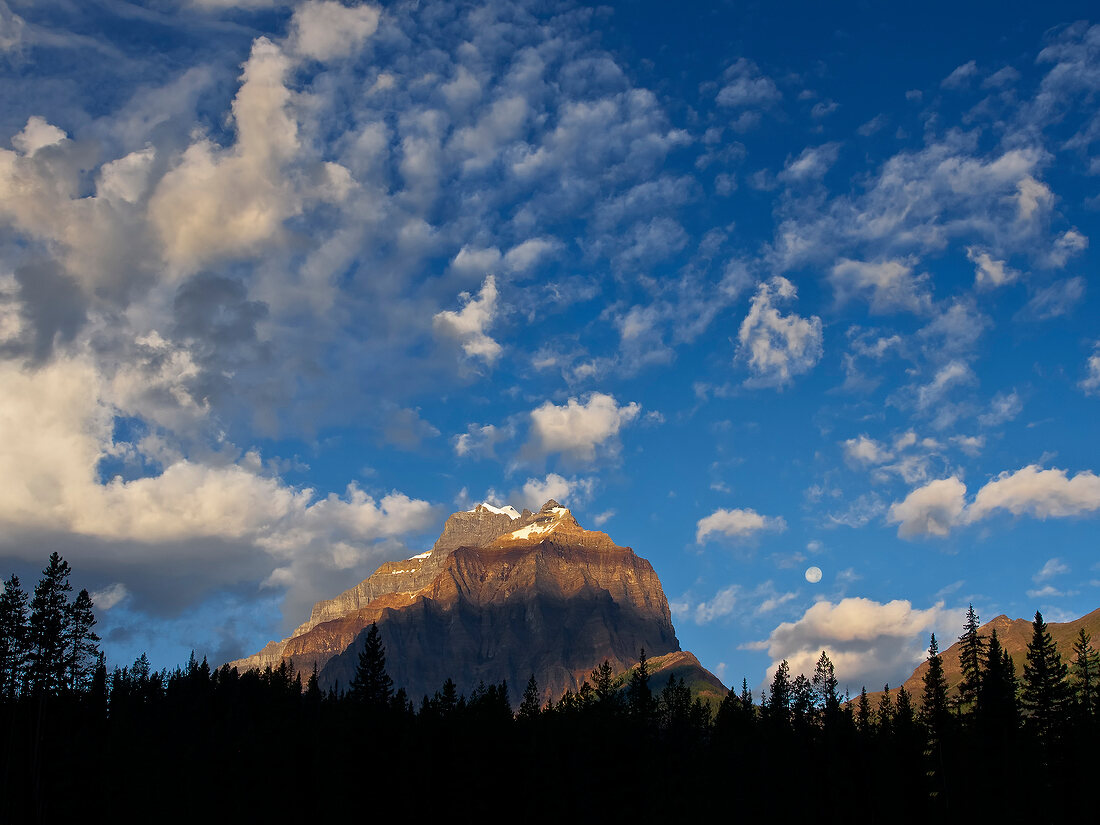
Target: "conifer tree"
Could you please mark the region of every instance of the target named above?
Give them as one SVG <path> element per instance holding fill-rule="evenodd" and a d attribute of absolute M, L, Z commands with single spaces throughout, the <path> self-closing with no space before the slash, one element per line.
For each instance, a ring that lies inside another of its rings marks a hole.
<path fill-rule="evenodd" d="M 959 659 L 962 672 L 962 680 L 959 686 L 959 705 L 967 709 L 973 708 L 980 690 L 981 670 L 984 659 L 985 638 L 979 634 L 979 619 L 971 603 L 967 611 L 963 634 L 959 638 Z"/>
<path fill-rule="evenodd" d="M 991 634 L 985 654 L 985 659 L 976 706 L 976 712 L 985 730 L 1014 731 L 1018 724 L 1017 685 L 1014 664 L 1008 654 L 1001 646 L 995 628 Z"/>
<path fill-rule="evenodd" d="M 923 685 L 921 715 L 923 720 L 933 733 L 942 735 L 949 720 L 948 687 L 941 658 L 934 632 L 931 637 L 928 653 L 928 668 L 923 678 Z"/>
<path fill-rule="evenodd" d="M 519 719 L 528 720 L 533 720 L 540 714 L 540 697 L 538 685 L 534 674 L 532 673 L 525 689 L 517 715 Z"/>
<path fill-rule="evenodd" d="M 856 729 L 861 735 L 865 737 L 869 735 L 874 725 L 872 708 L 867 693 L 865 686 L 862 686 L 860 695 L 856 711 L 855 720 Z"/>
<path fill-rule="evenodd" d="M 1075 697 L 1083 718 L 1090 719 L 1097 714 L 1097 693 L 1100 686 L 1100 654 L 1092 647 L 1090 634 L 1082 627 L 1074 644 L 1072 672 Z"/>
<path fill-rule="evenodd" d="M 38 694 L 57 694 L 67 686 L 69 629 L 71 609 L 67 594 L 73 590 L 68 580 L 72 568 L 55 551 L 51 556 L 41 578 L 36 586 L 30 607 L 31 612 L 28 636 L 29 668 L 28 673 L 31 690 Z"/>
<path fill-rule="evenodd" d="M 85 688 L 91 678 L 99 653 L 98 644 L 100 637 L 91 630 L 97 622 L 92 611 L 93 603 L 86 589 L 81 589 L 69 610 L 66 659 L 67 678 L 69 689 L 81 690 Z"/>
<path fill-rule="evenodd" d="M 903 730 L 907 731 L 912 728 L 915 716 L 911 696 L 907 689 L 903 685 L 898 688 L 896 704 L 893 716 L 895 729 L 899 732 Z"/>
<path fill-rule="evenodd" d="M 823 711 L 826 724 L 834 723 L 841 705 L 838 690 L 838 681 L 835 675 L 834 665 L 823 649 L 816 664 L 812 682 L 815 700 L 817 704 Z"/>
<path fill-rule="evenodd" d="M 650 677 L 647 658 L 643 647 L 639 655 L 639 664 L 632 672 L 627 687 L 627 702 L 630 715 L 644 726 L 652 719 L 654 712 L 654 701 L 649 684 Z"/>
<path fill-rule="evenodd" d="M 1037 611 L 1033 624 L 1033 636 L 1028 645 L 1023 673 L 1021 703 L 1028 718 L 1028 723 L 1037 733 L 1041 741 L 1048 742 L 1057 736 L 1064 721 L 1069 699 L 1069 692 L 1067 680 L 1068 670 L 1061 657 L 1040 612 Z"/>
<path fill-rule="evenodd" d="M 777 668 L 770 687 L 767 705 L 767 714 L 770 721 L 776 727 L 784 728 L 789 725 L 792 699 L 792 684 L 790 678 L 790 671 L 789 664 L 785 658 Z"/>
<path fill-rule="evenodd" d="M 889 735 L 892 729 L 894 720 L 894 708 L 889 685 L 885 683 L 877 714 L 878 731 L 883 735 Z"/>
<path fill-rule="evenodd" d="M 28 655 L 27 595 L 21 588 L 19 578 L 13 573 L 3 586 L 3 591 L 0 595 L 0 698 L 12 701 L 21 689 L 24 679 Z"/>
<path fill-rule="evenodd" d="M 393 696 L 393 682 L 386 670 L 385 649 L 376 623 L 372 623 L 366 637 L 364 648 L 360 651 L 358 663 L 353 680 L 349 689 L 349 698 L 371 709 L 382 710 L 389 707 Z"/>

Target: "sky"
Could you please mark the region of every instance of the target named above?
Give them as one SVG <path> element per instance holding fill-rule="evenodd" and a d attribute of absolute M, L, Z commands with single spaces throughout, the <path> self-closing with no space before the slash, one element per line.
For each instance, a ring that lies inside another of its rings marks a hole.
<path fill-rule="evenodd" d="M 1100 233 L 1100 23 L 1088 3 L 745 3 L 399 2 L 375 5 L 329 0 L 0 0 L 0 573 L 18 573 L 28 591 L 55 549 L 72 564 L 74 588 L 92 591 L 108 663 L 124 666 L 145 651 L 157 669 L 205 655 L 215 664 L 252 652 L 304 621 L 311 604 L 354 585 L 382 563 L 429 549 L 449 513 L 484 502 L 536 509 L 551 496 L 652 563 L 663 583 L 681 644 L 728 684 L 761 686 L 780 659 L 807 673 L 825 648 L 851 692 L 906 679 L 935 631 L 945 646 L 962 633 L 962 612 L 1067 621 L 1100 607 L 1100 436 Z"/>

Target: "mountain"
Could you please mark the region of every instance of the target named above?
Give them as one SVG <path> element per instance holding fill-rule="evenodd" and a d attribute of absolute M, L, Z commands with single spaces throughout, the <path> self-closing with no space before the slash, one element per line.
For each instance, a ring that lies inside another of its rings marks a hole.
<path fill-rule="evenodd" d="M 309 618 L 286 639 L 270 643 L 256 654 L 229 664 L 241 670 L 277 665 L 285 659 L 306 675 L 316 666 L 323 689 L 351 683 L 366 630 L 377 622 L 387 651 L 387 667 L 397 686 L 404 686 L 413 699 L 434 693 L 450 677 L 467 693 L 480 683 L 507 682 L 516 701 L 533 673 L 545 697 L 559 698 L 566 689 L 574 690 L 605 659 L 621 674 L 637 664 L 640 648 L 655 662 L 654 690 L 673 671 L 700 694 L 725 695 L 721 682 L 678 646 L 666 597 L 651 565 L 627 547 L 617 546 L 607 534 L 582 528 L 568 509 L 551 500 L 536 513 L 483 505 L 450 516 L 432 549 L 402 561 L 385 563 L 367 579 L 332 599 L 316 603 Z"/>
<path fill-rule="evenodd" d="M 981 626 L 978 633 L 988 639 L 995 628 L 1000 643 L 1009 653 L 1015 665 L 1017 675 L 1022 677 L 1027 647 L 1033 636 L 1032 619 L 1012 619 L 1002 614 Z M 1081 628 L 1085 629 L 1093 639 L 1100 639 L 1100 608 L 1082 617 L 1066 623 L 1047 622 L 1047 627 L 1058 648 L 1064 662 L 1070 663 L 1073 645 Z M 959 644 L 957 641 L 941 653 L 950 694 L 957 695 L 962 676 L 959 658 Z M 903 685 L 918 703 L 923 689 L 923 679 L 928 669 L 927 661 L 921 663 Z"/>

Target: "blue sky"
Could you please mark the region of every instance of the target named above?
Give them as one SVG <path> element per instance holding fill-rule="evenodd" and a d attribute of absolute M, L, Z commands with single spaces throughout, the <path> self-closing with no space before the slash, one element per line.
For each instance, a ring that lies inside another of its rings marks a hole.
<path fill-rule="evenodd" d="M 0 0 L 0 475 L 0 559 L 30 586 L 54 548 L 74 565 L 74 583 L 93 591 L 108 658 L 122 665 L 147 650 L 156 666 L 175 666 L 193 650 L 218 662 L 256 649 L 301 622 L 312 602 L 357 583 L 380 563 L 427 549 L 449 513 L 484 501 L 536 508 L 551 496 L 653 563 L 667 591 L 681 643 L 729 683 L 761 684 L 779 658 L 807 671 L 825 647 L 852 691 L 906 678 L 932 631 L 953 640 L 970 601 L 981 614 L 1072 619 L 1097 607 L 1096 515 L 1100 508 L 1100 306 L 1094 281 L 1100 172 L 1100 33 L 1086 4 L 923 4 L 918 13 L 870 4 L 709 4 L 670 11 L 667 4 L 278 2 L 274 0 L 162 0 L 144 3 Z"/>

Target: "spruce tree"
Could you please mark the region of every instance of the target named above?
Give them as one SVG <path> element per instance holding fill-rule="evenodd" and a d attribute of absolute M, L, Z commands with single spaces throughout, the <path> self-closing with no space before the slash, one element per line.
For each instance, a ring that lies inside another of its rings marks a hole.
<path fill-rule="evenodd" d="M 0 698 L 12 701 L 22 688 L 27 662 L 28 646 L 27 595 L 21 588 L 19 578 L 14 574 L 3 584 L 3 591 L 0 595 Z"/>
<path fill-rule="evenodd" d="M 1027 716 L 1028 725 L 1035 730 L 1041 741 L 1048 742 L 1057 737 L 1064 722 L 1070 694 L 1067 680 L 1068 670 L 1061 657 L 1040 612 L 1037 611 L 1033 624 L 1033 636 L 1028 645 L 1022 679 L 1021 703 Z"/>
<path fill-rule="evenodd" d="M 655 703 L 649 683 L 650 676 L 648 666 L 648 661 L 643 647 L 639 655 L 639 665 L 632 671 L 627 687 L 627 704 L 630 715 L 644 726 L 649 723 L 653 716 Z"/>
<path fill-rule="evenodd" d="M 517 717 L 520 719 L 529 721 L 534 719 L 539 716 L 540 710 L 540 695 L 537 681 L 533 673 L 532 673 L 526 686 L 518 712 Z"/>
<path fill-rule="evenodd" d="M 885 683 L 877 714 L 877 724 L 880 735 L 887 736 L 891 733 L 894 721 L 894 707 L 891 695 L 889 684 Z"/>
<path fill-rule="evenodd" d="M 1097 714 L 1097 693 L 1100 686 L 1100 654 L 1092 647 L 1090 635 L 1082 626 L 1073 648 L 1072 673 L 1075 698 L 1082 715 L 1085 719 L 1091 719 Z"/>
<path fill-rule="evenodd" d="M 865 686 L 862 686 L 855 717 L 855 723 L 857 731 L 864 737 L 869 736 L 874 725 L 872 708 L 867 693 Z"/>
<path fill-rule="evenodd" d="M 793 687 L 790 677 L 789 663 L 784 658 L 777 668 L 770 687 L 767 705 L 767 716 L 773 726 L 781 728 L 789 727 Z"/>
<path fill-rule="evenodd" d="M 931 637 L 928 653 L 928 668 L 923 678 L 921 718 L 933 733 L 943 735 L 949 720 L 948 687 L 941 658 L 934 632 Z"/>
<path fill-rule="evenodd" d="M 97 622 L 92 611 L 93 603 L 86 589 L 81 589 L 69 610 L 66 657 L 67 678 L 69 689 L 82 690 L 87 687 L 95 668 L 99 655 L 98 644 L 100 637 L 91 630 Z M 193 662 L 194 656 L 193 651 L 191 657 Z"/>
<path fill-rule="evenodd" d="M 1006 732 L 1015 731 L 1018 724 L 1017 684 L 1014 664 L 1008 654 L 1001 646 L 995 628 L 991 634 L 986 652 L 979 693 L 975 710 L 983 727 L 988 734 L 994 731 Z"/>
<path fill-rule="evenodd" d="M 985 638 L 979 634 L 979 619 L 971 603 L 967 611 L 963 634 L 959 638 L 959 659 L 962 672 L 962 680 L 959 686 L 959 704 L 966 709 L 973 708 L 980 690 L 981 670 L 984 658 Z"/>
<path fill-rule="evenodd" d="M 372 710 L 383 710 L 389 708 L 393 695 L 393 682 L 386 670 L 385 648 L 381 641 L 381 633 L 373 622 L 366 636 L 364 648 L 360 651 L 358 663 L 353 680 L 349 689 L 349 698 Z"/>
<path fill-rule="evenodd" d="M 817 704 L 823 711 L 826 724 L 832 724 L 837 717 L 840 707 L 840 699 L 838 691 L 838 681 L 835 675 L 835 669 L 826 652 L 823 649 L 816 664 L 812 682 L 815 700 Z"/>
<path fill-rule="evenodd" d="M 71 606 L 67 595 L 72 589 L 68 579 L 72 568 L 55 551 L 51 556 L 41 578 L 36 586 L 30 607 L 31 611 L 28 639 L 29 663 L 28 673 L 31 690 L 37 694 L 58 694 L 67 686 L 68 664 L 69 625 L 71 618 Z"/>

